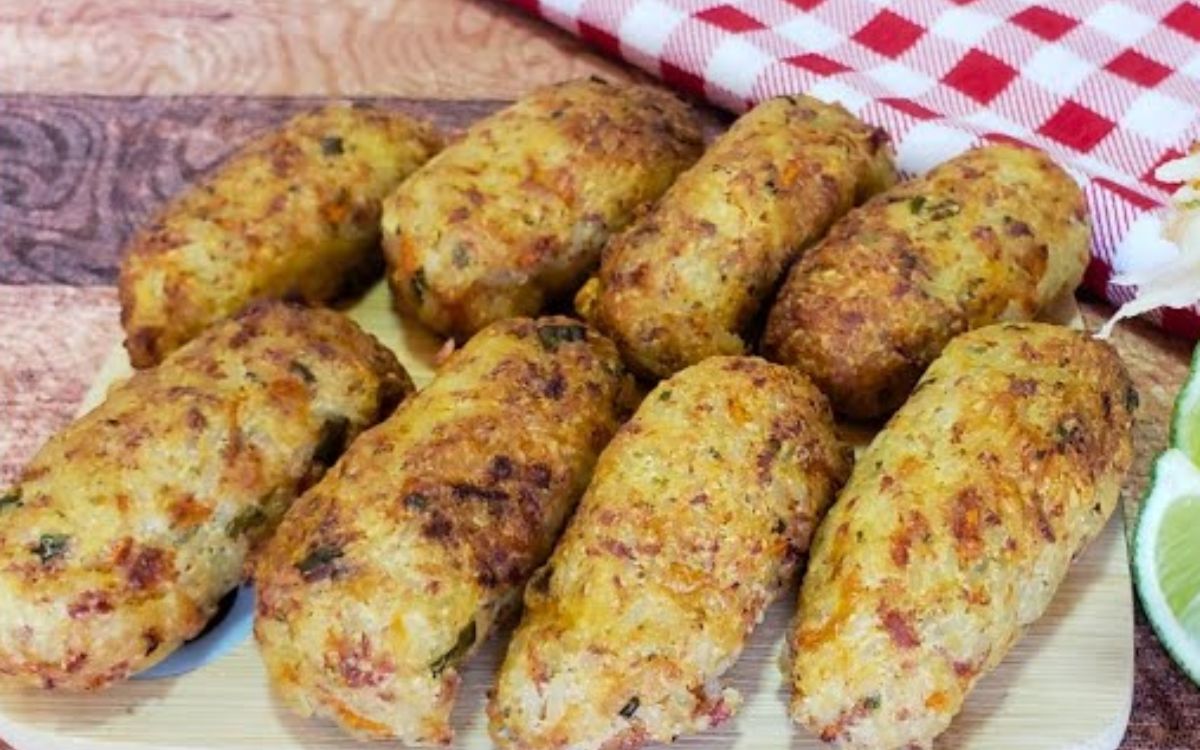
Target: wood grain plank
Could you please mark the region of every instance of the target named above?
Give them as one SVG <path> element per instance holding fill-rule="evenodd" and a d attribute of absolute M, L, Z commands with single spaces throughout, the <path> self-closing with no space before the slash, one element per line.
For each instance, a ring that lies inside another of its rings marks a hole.
<path fill-rule="evenodd" d="M 597 56 L 571 37 L 503 4 L 481 0 L 119 0 L 57 0 L 47 3 L 24 0 L 0 0 L 0 88 L 7 92 L 111 94 L 237 94 L 267 96 L 400 96 L 438 98 L 513 98 L 533 86 L 563 78 L 597 73 L 620 79 L 634 74 L 628 68 Z"/>

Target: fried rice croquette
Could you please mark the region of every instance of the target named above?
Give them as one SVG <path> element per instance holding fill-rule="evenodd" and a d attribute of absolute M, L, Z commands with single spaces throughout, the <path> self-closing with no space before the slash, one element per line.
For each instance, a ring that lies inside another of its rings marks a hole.
<path fill-rule="evenodd" d="M 1089 231 L 1083 194 L 1071 177 L 1042 152 L 1005 144 L 974 149 L 936 168 L 923 177 L 900 184 L 853 211 L 833 227 L 828 236 L 793 266 L 770 312 L 761 348 L 768 359 L 799 367 L 828 395 L 837 411 L 853 419 L 874 419 L 888 415 L 902 404 L 924 370 L 956 334 L 994 322 L 1032 320 L 1052 302 L 1079 286 L 1088 258 Z"/>
<path fill-rule="evenodd" d="M 793 639 L 793 718 L 825 741 L 856 749 L 927 748 L 949 724 L 978 680 L 999 664 L 1026 628 L 1043 614 L 1074 558 L 1099 534 L 1117 503 L 1121 483 L 1131 461 L 1131 430 L 1137 395 L 1118 356 L 1107 344 L 1067 328 L 1034 323 L 992 325 L 957 337 L 927 371 L 912 396 L 859 458 L 850 480 L 816 534 L 802 589 Z"/>
<path fill-rule="evenodd" d="M 474 124 L 463 136 L 401 186 L 385 204 L 383 223 L 389 278 L 397 307 L 439 333 L 462 340 L 495 320 L 539 313 L 545 305 L 572 294 L 593 269 L 610 234 L 622 229 L 644 205 L 658 198 L 680 172 L 700 157 L 702 136 L 696 114 L 670 94 L 650 86 L 609 84 L 595 78 L 542 87 L 508 108 Z"/>
<path fill-rule="evenodd" d="M 280 298 L 320 305 L 359 288 L 380 272 L 379 223 L 381 201 L 396 185 L 441 148 L 441 137 L 429 126 L 404 115 L 362 106 L 330 106 L 297 117 L 236 152 L 210 175 L 169 202 L 129 243 L 121 267 L 119 286 L 128 355 L 135 368 L 150 367 L 211 324 L 230 316 L 254 300 Z"/>
<path fill-rule="evenodd" d="M 654 389 L 600 457 L 593 480 L 555 553 L 526 588 L 525 613 L 508 649 L 489 709 L 491 734 L 500 747 L 526 750 L 632 748 L 707 729 L 728 719 L 740 705 L 739 693 L 718 683 L 723 673 L 736 661 L 750 634 L 807 549 L 812 531 L 849 471 L 850 453 L 836 438 L 829 403 L 806 378 L 789 368 L 750 357 L 715 357 L 685 369 Z"/>
<path fill-rule="evenodd" d="M 708 356 L 744 354 L 757 334 L 750 331 L 789 266 L 802 251 L 825 234 L 832 222 L 858 203 L 893 184 L 896 177 L 886 134 L 859 121 L 842 107 L 803 96 L 785 96 L 766 101 L 743 116 L 710 147 L 698 163 L 681 175 L 654 208 L 605 248 L 596 289 L 589 289 L 576 309 L 588 317 L 586 295 L 596 295 L 595 324 L 615 340 L 627 361 L 644 376 L 665 377 Z"/>
<path fill-rule="evenodd" d="M 255 630 L 271 682 L 286 702 L 300 714 L 329 716 L 358 737 L 395 738 L 409 744 L 448 744 L 453 738 L 450 715 L 460 681 L 460 666 L 489 635 L 498 619 L 513 608 L 529 575 L 548 556 L 561 527 L 588 483 L 594 462 L 630 406 L 631 382 L 612 343 L 574 320 L 555 318 L 505 320 L 487 327 L 452 355 L 429 386 L 404 404 L 388 421 L 362 436 L 324 480 L 298 501 L 267 549 L 257 570 L 258 607 Z"/>
<path fill-rule="evenodd" d="M 205 626 L 223 596 L 241 581 L 248 556 L 273 529 L 297 493 L 316 480 L 354 436 L 386 415 L 412 387 L 406 373 L 387 350 L 338 312 L 305 310 L 280 303 L 262 303 L 207 331 L 151 368 L 114 387 L 103 403 L 52 437 L 25 468 L 17 485 L 0 496 L 0 676 L 7 681 L 48 688 L 98 689 L 154 665 Z"/>

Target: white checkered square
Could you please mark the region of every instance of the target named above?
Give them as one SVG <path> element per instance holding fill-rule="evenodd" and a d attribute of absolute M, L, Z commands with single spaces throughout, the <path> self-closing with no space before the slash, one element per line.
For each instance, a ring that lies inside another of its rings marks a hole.
<path fill-rule="evenodd" d="M 756 46 L 738 36 L 729 36 L 718 45 L 709 59 L 704 76 L 710 81 L 719 83 L 722 88 L 744 99 L 749 97 L 756 81 L 764 71 L 775 59 Z"/>
<path fill-rule="evenodd" d="M 1138 97 L 1123 115 L 1119 123 L 1120 127 L 1130 130 L 1148 139 L 1166 146 L 1176 143 L 1200 115 L 1195 106 L 1174 97 L 1164 95 L 1156 91 L 1150 90 Z"/>
<path fill-rule="evenodd" d="M 1054 44 L 1045 44 L 1028 61 L 1021 72 L 1022 76 L 1057 94 L 1066 95 L 1072 93 L 1087 76 L 1096 70 L 1095 66 L 1072 52 L 1062 45 Z"/>
<path fill-rule="evenodd" d="M 1155 27 L 1156 24 L 1154 20 L 1120 2 L 1111 2 L 1104 5 L 1084 19 L 1085 24 L 1126 45 L 1130 45 Z"/>
<path fill-rule="evenodd" d="M 624 53 L 639 56 L 637 62 L 644 65 L 653 62 L 661 55 L 667 40 L 678 25 L 686 18 L 685 14 L 658 0 L 640 0 L 622 20 L 618 35 Z"/>
<path fill-rule="evenodd" d="M 899 63 L 889 63 L 866 71 L 867 75 L 884 86 L 889 91 L 904 97 L 913 97 L 920 96 L 938 84 L 934 79 L 914 69 Z"/>
<path fill-rule="evenodd" d="M 967 7 L 952 7 L 941 14 L 930 29 L 936 35 L 969 46 L 975 45 L 1002 21 L 993 15 L 977 11 Z"/>
<path fill-rule="evenodd" d="M 982 109 L 964 118 L 965 122 L 985 133 L 997 133 L 1010 136 L 1018 137 L 1026 132 L 1027 128 L 991 110 Z"/>
<path fill-rule="evenodd" d="M 897 148 L 897 164 L 903 171 L 913 174 L 922 174 L 938 164 L 956 156 L 971 147 L 975 141 L 975 137 L 959 128 L 952 128 L 932 121 L 919 124 L 910 130 Z"/>
<path fill-rule="evenodd" d="M 839 32 L 823 23 L 814 16 L 802 14 L 797 14 L 795 18 L 774 28 L 775 32 L 785 39 L 794 43 L 797 47 L 798 52 L 822 52 L 845 42 L 845 36 Z"/>
<path fill-rule="evenodd" d="M 578 34 L 578 22 L 581 10 L 586 0 L 540 0 L 541 12 L 551 21 L 573 32 Z"/>
<path fill-rule="evenodd" d="M 832 79 L 824 79 L 810 88 L 808 93 L 816 98 L 829 103 L 840 103 L 850 111 L 857 114 L 871 99 L 857 89 Z"/>

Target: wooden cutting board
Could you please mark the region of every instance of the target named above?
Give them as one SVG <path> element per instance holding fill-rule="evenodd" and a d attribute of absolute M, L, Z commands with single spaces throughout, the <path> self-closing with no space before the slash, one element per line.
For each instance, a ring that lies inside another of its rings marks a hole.
<path fill-rule="evenodd" d="M 1043 619 L 1035 624 L 997 671 L 983 679 L 938 748 L 989 749 L 1114 750 L 1122 739 L 1129 716 L 1133 684 L 1133 609 L 1122 520 L 1117 513 L 1104 532 L 1076 564 Z M 271 694 L 245 619 L 231 617 L 200 641 L 186 647 L 192 656 L 225 637 L 236 642 L 231 649 L 197 669 L 176 677 L 136 680 L 93 695 L 0 690 L 0 734 L 18 750 L 100 750 L 104 749 L 173 750 L 288 748 L 308 750 L 363 747 L 328 723 L 295 718 Z M 792 589 L 772 607 L 727 680 L 747 699 L 741 713 L 720 729 L 679 741 L 682 748 L 792 748 L 812 750 L 822 746 L 786 720 L 788 692 L 779 665 L 796 594 Z M 379 284 L 348 312 L 396 352 L 420 387 L 433 376 L 433 358 L 441 342 L 393 313 L 385 285 Z M 488 748 L 484 697 L 502 656 L 508 633 L 506 628 L 469 662 L 454 719 L 458 734 L 455 747 Z M 110 385 L 130 373 L 124 351 L 116 349 L 99 372 L 81 409 L 89 409 L 101 400 Z M 1081 325 L 1072 299 L 1055 312 L 1055 319 Z"/>

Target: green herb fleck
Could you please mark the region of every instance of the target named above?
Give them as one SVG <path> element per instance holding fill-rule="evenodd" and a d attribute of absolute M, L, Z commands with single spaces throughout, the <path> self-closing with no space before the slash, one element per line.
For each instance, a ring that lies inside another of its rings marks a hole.
<path fill-rule="evenodd" d="M 627 719 L 631 719 L 635 714 L 640 706 L 640 700 L 637 696 L 633 696 L 619 711 L 619 715 Z"/>
<path fill-rule="evenodd" d="M 1130 386 L 1126 388 L 1125 399 L 1125 403 L 1127 411 L 1134 412 L 1139 406 L 1139 396 L 1137 391 L 1134 387 Z"/>
<path fill-rule="evenodd" d="M 62 556 L 65 552 L 70 538 L 68 534 L 50 533 L 45 533 L 40 536 L 38 544 L 34 548 L 34 553 L 39 557 L 42 564 L 45 564 Z"/>
<path fill-rule="evenodd" d="M 344 450 L 349 428 L 349 419 L 343 416 L 336 416 L 326 420 L 322 426 L 318 442 L 313 454 L 313 461 L 324 466 L 330 466 L 334 463 Z"/>
<path fill-rule="evenodd" d="M 461 269 L 465 268 L 470 264 L 471 258 L 470 247 L 465 243 L 461 243 L 456 244 L 452 252 L 452 262 L 455 267 Z"/>
<path fill-rule="evenodd" d="M 423 300 L 428 287 L 428 282 L 423 267 L 419 267 L 414 272 L 410 281 L 410 287 L 419 305 Z"/>
<path fill-rule="evenodd" d="M 242 509 L 226 524 L 226 535 L 232 538 L 238 537 L 263 525 L 267 519 L 267 515 L 261 507 L 254 505 Z"/>
<path fill-rule="evenodd" d="M 303 380 L 306 384 L 311 385 L 316 384 L 316 378 L 312 371 L 308 367 L 298 360 L 292 360 L 289 364 L 289 371 Z"/>
<path fill-rule="evenodd" d="M 326 136 L 321 139 L 320 143 L 322 154 L 326 156 L 336 156 L 344 153 L 344 147 L 343 138 L 336 136 Z"/>
<path fill-rule="evenodd" d="M 659 399 L 661 401 L 669 401 L 672 395 L 672 391 L 670 389 L 666 389 L 660 392 Z"/>
<path fill-rule="evenodd" d="M 476 623 L 472 620 L 468 625 L 461 629 L 455 643 L 451 649 L 433 661 L 430 666 L 432 676 L 437 679 L 446 669 L 454 666 L 462 660 L 476 641 Z"/>
<path fill-rule="evenodd" d="M 538 328 L 538 337 L 544 349 L 551 352 L 555 352 L 561 344 L 582 341 L 586 339 L 586 327 L 576 324 L 569 324 L 565 325 L 548 325 Z"/>
<path fill-rule="evenodd" d="M 428 507 L 428 498 L 423 494 L 419 492 L 412 492 L 404 497 L 404 505 L 408 508 L 418 510 L 423 510 Z"/>
<path fill-rule="evenodd" d="M 865 698 L 862 703 L 863 707 L 869 711 L 875 711 L 879 709 L 882 701 L 879 695 L 872 695 Z"/>
<path fill-rule="evenodd" d="M 910 212 L 913 214 L 919 214 L 927 201 L 927 197 L 918 195 L 910 199 L 909 204 Z"/>
<path fill-rule="evenodd" d="M 295 565 L 298 571 L 307 578 L 314 576 L 338 559 L 344 556 L 344 551 L 340 548 L 326 545 L 322 545 L 311 550 L 308 555 Z"/>
<path fill-rule="evenodd" d="M 9 506 L 17 507 L 21 506 L 22 491 L 20 487 L 14 487 L 0 495 L 0 511 Z"/>
<path fill-rule="evenodd" d="M 961 204 L 951 199 L 947 199 L 936 204 L 930 205 L 928 213 L 930 219 L 937 221 L 945 219 L 958 214 L 961 212 Z"/>

